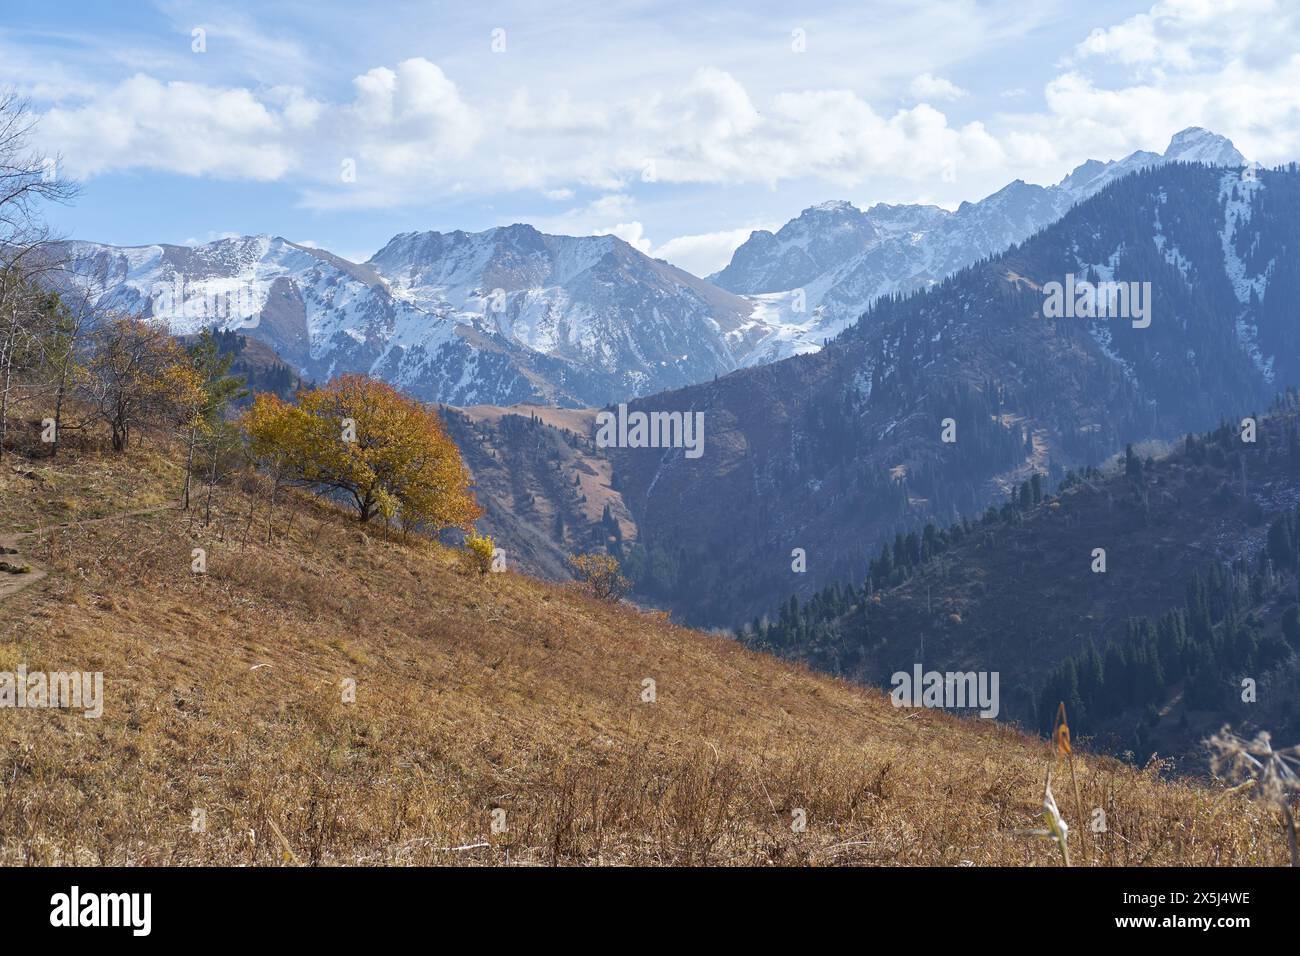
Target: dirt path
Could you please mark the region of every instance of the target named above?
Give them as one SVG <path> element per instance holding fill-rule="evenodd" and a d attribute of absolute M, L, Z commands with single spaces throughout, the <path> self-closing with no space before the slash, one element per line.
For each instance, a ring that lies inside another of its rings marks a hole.
<path fill-rule="evenodd" d="M 10 570 L 0 569 L 0 601 L 44 578 L 48 572 L 25 557 L 19 545 L 20 539 L 28 535 L 0 535 L 0 560 L 14 566 L 29 568 L 25 573 L 15 573 Z"/>
<path fill-rule="evenodd" d="M 30 538 L 46 532 L 86 526 L 127 518 L 152 514 L 175 509 L 175 504 L 145 509 L 136 510 L 83 521 L 74 521 L 26 532 L 0 535 L 0 560 L 14 566 L 28 568 L 23 574 L 0 570 L 0 602 L 36 583 L 48 575 L 48 570 L 24 554 L 22 543 L 24 539 Z"/>

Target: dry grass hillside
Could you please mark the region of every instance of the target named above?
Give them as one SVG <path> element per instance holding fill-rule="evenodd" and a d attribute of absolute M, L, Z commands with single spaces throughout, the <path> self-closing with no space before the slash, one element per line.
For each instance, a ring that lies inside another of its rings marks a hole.
<path fill-rule="evenodd" d="M 32 583 L 0 599 L 0 670 L 93 670 L 105 674 L 103 718 L 52 710 L 0 710 L 0 864 L 1055 864 L 1052 842 L 1020 832 L 1040 826 L 1047 746 L 994 723 L 894 709 L 882 694 L 816 675 L 719 639 L 513 573 L 466 574 L 456 552 L 429 543 L 401 542 L 312 500 L 281 507 L 268 545 L 266 503 L 257 485 L 221 488 L 213 525 L 167 506 L 181 478 L 171 456 L 147 447 L 116 458 L 87 450 L 49 463 L 10 457 L 0 466 L 0 530 L 31 569 Z M 1075 762 L 1083 808 L 1105 807 L 1109 832 L 1070 836 L 1075 864 L 1283 864 L 1287 851 L 1278 819 L 1244 797 L 1085 756 Z M 1067 820 L 1078 819 L 1064 765 L 1054 787 Z M 207 550 L 207 574 L 190 573 L 193 548 Z M 645 679 L 655 681 L 656 701 L 642 701 Z M 347 680 L 355 681 L 355 703 L 344 701 Z"/>

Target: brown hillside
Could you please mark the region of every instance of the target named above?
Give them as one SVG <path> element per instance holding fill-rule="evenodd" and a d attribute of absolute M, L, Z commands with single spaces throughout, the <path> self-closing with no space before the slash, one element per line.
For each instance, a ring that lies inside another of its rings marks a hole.
<path fill-rule="evenodd" d="M 258 489 L 220 488 L 216 522 L 161 506 L 180 483 L 176 467 L 155 450 L 132 449 L 125 458 L 85 457 L 0 465 L 0 530 L 46 576 L 0 601 L 0 670 L 100 670 L 106 682 L 103 718 L 48 710 L 0 710 L 0 862 L 8 864 L 367 863 L 1052 864 L 1058 858 L 1050 841 L 1016 832 L 1039 826 L 1046 745 L 991 722 L 894 709 L 881 694 L 818 676 L 731 643 L 513 573 L 470 577 L 455 552 L 427 543 L 403 543 L 312 501 L 280 507 L 269 546 L 265 500 Z M 1278 820 L 1240 796 L 1156 778 L 1103 758 L 1076 761 L 1084 808 L 1105 807 L 1110 832 L 1071 836 L 1075 862 L 1115 864 L 1282 864 L 1287 854 Z M 207 575 L 190 573 L 192 548 L 207 550 Z M 1067 818 L 1076 823 L 1073 794 L 1056 787 Z M 641 701 L 645 679 L 656 681 L 657 701 Z M 344 680 L 356 681 L 355 704 L 342 701 Z M 492 830 L 495 809 L 505 810 L 503 833 Z M 802 808 L 807 832 L 791 829 Z"/>

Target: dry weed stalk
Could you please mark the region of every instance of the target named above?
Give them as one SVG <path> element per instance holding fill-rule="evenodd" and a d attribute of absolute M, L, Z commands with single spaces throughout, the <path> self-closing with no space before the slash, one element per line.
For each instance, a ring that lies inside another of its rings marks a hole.
<path fill-rule="evenodd" d="M 1237 735 L 1226 725 L 1207 741 L 1215 774 L 1242 781 L 1234 790 L 1251 790 L 1255 798 L 1280 810 L 1286 827 L 1292 867 L 1300 866 L 1300 860 L 1294 816 L 1290 805 L 1292 797 L 1300 791 L 1300 777 L 1296 774 L 1300 766 L 1300 745 L 1276 750 L 1271 743 L 1271 734 L 1261 730 L 1252 741 Z"/>

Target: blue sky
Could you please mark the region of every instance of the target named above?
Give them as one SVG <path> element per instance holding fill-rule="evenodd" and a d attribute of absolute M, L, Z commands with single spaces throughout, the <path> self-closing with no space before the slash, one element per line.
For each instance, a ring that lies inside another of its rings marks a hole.
<path fill-rule="evenodd" d="M 1292 4 L 1266 0 L 1194 0 L 1006 3 L 916 0 L 815 4 L 815 14 L 777 3 L 338 3 L 7 2 L 0 32 L 0 82 L 27 96 L 40 119 L 41 146 L 61 154 L 65 173 L 84 183 L 76 204 L 50 215 L 66 235 L 121 244 L 204 242 L 227 234 L 272 233 L 364 260 L 395 233 L 420 229 L 479 229 L 519 221 L 570 234 L 611 232 L 699 274 L 719 268 L 752 228 L 775 228 L 812 203 L 829 200 L 956 203 L 980 198 L 1015 178 L 1054 183 L 1085 158 L 1116 158 L 1139 148 L 1162 150 L 1177 129 L 1199 124 L 1231 137 L 1246 155 L 1268 163 L 1300 157 L 1300 25 Z"/>

